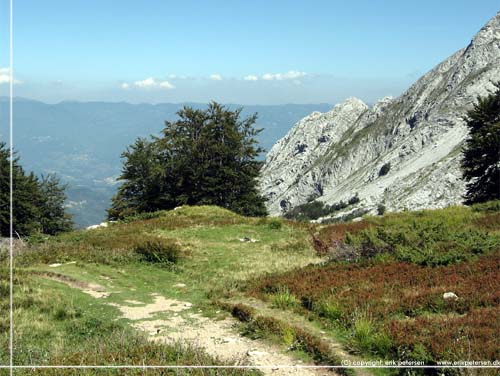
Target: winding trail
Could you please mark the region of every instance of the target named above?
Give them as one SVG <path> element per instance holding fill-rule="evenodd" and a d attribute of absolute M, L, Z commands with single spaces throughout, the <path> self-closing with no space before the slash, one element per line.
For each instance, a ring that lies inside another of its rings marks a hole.
<path fill-rule="evenodd" d="M 235 365 L 247 365 L 261 367 L 261 371 L 266 375 L 287 376 L 305 376 L 334 375 L 335 373 L 327 369 L 307 368 L 310 364 L 306 364 L 290 355 L 282 352 L 278 347 L 259 340 L 253 340 L 243 336 L 238 333 L 239 322 L 235 319 L 228 317 L 218 320 L 203 316 L 200 311 L 194 312 L 191 302 L 170 299 L 158 294 L 151 294 L 152 302 L 146 303 L 139 300 L 126 300 L 121 304 L 104 301 L 109 295 L 102 286 L 96 284 L 83 282 L 57 273 L 45 273 L 39 275 L 45 278 L 64 283 L 71 287 L 76 288 L 89 295 L 119 309 L 122 317 L 131 321 L 131 325 L 136 329 L 145 332 L 150 340 L 169 344 L 182 343 L 201 348 L 210 355 Z"/>

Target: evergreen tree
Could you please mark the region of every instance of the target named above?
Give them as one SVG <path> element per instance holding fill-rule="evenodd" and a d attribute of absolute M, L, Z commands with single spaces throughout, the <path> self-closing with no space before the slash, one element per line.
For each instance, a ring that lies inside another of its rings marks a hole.
<path fill-rule="evenodd" d="M 33 173 L 27 174 L 19 163 L 19 157 L 15 154 L 12 161 L 13 193 L 13 219 L 12 223 L 14 232 L 21 236 L 25 236 L 38 232 L 52 234 L 71 229 L 71 221 L 68 215 L 64 213 L 64 187 L 60 186 L 58 180 L 52 176 L 39 180 Z M 2 236 L 9 236 L 10 232 L 10 152 L 5 143 L 0 143 L 0 232 Z"/>
<path fill-rule="evenodd" d="M 479 98 L 478 102 L 468 114 L 467 119 L 467 125 L 469 129 L 469 137 L 466 141 L 465 149 L 463 153 L 462 166 L 464 179 L 468 181 L 465 197 L 465 203 L 469 204 L 488 201 L 491 200 L 500 199 L 500 85 L 497 85 L 497 89 L 495 93 L 483 98 Z"/>
<path fill-rule="evenodd" d="M 255 137 L 260 131 L 253 128 L 258 115 L 240 120 L 241 110 L 231 111 L 216 103 L 211 103 L 206 110 L 195 110 L 187 106 L 178 112 L 179 120 L 172 122 L 167 121 L 161 137 L 153 137 L 150 141 L 139 139 L 122 154 L 124 165 L 120 179 L 124 181 L 113 201 L 108 213 L 110 219 L 120 218 L 130 214 L 165 209 L 171 209 L 179 205 L 217 205 L 245 215 L 266 215 L 264 200 L 258 193 L 256 185 L 260 164 L 255 158 L 263 150 L 258 146 Z"/>

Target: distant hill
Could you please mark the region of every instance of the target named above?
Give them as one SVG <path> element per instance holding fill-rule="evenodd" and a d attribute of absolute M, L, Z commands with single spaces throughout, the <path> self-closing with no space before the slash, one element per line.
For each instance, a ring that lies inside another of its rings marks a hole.
<path fill-rule="evenodd" d="M 120 156 L 124 149 L 138 137 L 146 137 L 160 132 L 165 120 L 175 120 L 177 111 L 185 104 L 197 108 L 202 108 L 206 105 L 200 103 L 160 104 L 138 104 L 102 102 L 64 102 L 53 104 L 22 98 L 15 98 L 14 109 L 14 137 L 15 149 L 21 154 L 21 162 L 25 168 L 38 174 L 57 173 L 68 186 L 68 204 L 78 226 L 85 226 L 101 222 L 105 216 L 105 210 L 109 205 L 109 201 L 117 186 L 116 177 L 120 174 L 121 165 Z M 267 150 L 279 139 L 285 135 L 293 124 L 306 115 L 314 111 L 328 111 L 332 106 L 328 104 L 307 105 L 293 104 L 267 106 L 263 105 L 243 106 L 230 103 L 229 108 L 243 107 L 243 117 L 256 112 L 260 115 L 256 126 L 264 129 L 260 136 L 261 145 Z M 8 99 L 4 97 L 0 99 L 0 139 L 8 140 Z"/>

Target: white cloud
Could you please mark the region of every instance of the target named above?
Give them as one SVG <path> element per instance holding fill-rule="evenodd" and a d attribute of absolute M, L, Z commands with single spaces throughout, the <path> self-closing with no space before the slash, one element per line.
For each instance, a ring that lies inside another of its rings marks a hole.
<path fill-rule="evenodd" d="M 130 88 L 130 85 L 127 83 L 122 83 L 121 86 L 122 89 L 126 89 L 125 90 Z"/>
<path fill-rule="evenodd" d="M 0 68 L 0 84 L 5 84 L 10 82 L 10 70 L 7 66 L 7 68 Z M 13 83 L 16 84 L 20 84 L 24 82 L 14 79 Z"/>
<path fill-rule="evenodd" d="M 143 88 L 147 88 L 157 86 L 157 83 L 154 78 L 151 77 L 143 80 L 133 82 L 135 86 Z"/>
<path fill-rule="evenodd" d="M 134 86 L 141 88 L 160 88 L 173 89 L 176 87 L 167 81 L 159 81 L 155 79 L 152 77 L 146 79 L 134 82 Z"/>
<path fill-rule="evenodd" d="M 307 73 L 293 70 L 291 70 L 285 73 L 277 73 L 275 74 L 267 73 L 262 76 L 262 79 L 267 81 L 274 80 L 295 80 L 308 76 L 308 74 Z"/>
<path fill-rule="evenodd" d="M 174 89 L 176 87 L 167 81 L 162 81 L 164 82 L 160 82 L 159 85 L 162 88 L 170 89 Z"/>
<path fill-rule="evenodd" d="M 258 77 L 254 75 L 247 75 L 249 76 L 245 76 L 243 79 L 246 81 L 257 81 L 258 79 Z"/>
<path fill-rule="evenodd" d="M 264 74 L 262 77 L 263 80 L 273 80 L 275 76 L 276 75 L 274 75 L 267 73 L 268 74 Z"/>
<path fill-rule="evenodd" d="M 213 74 L 209 76 L 209 79 L 215 81 L 221 81 L 223 79 L 221 75 L 219 74 Z"/>

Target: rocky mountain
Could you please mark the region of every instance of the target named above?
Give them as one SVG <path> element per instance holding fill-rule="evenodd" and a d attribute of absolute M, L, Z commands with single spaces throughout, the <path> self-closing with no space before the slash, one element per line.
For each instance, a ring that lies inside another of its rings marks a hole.
<path fill-rule="evenodd" d="M 500 82 L 500 13 L 498 13 L 474 37 L 468 46 L 460 50 L 426 74 L 397 99 L 384 98 L 370 107 L 357 98 L 349 98 L 326 113 L 314 112 L 297 123 L 286 136 L 276 143 L 267 156 L 259 187 L 268 200 L 268 209 L 272 215 L 280 215 L 298 205 L 317 200 L 330 204 L 345 202 L 357 194 L 360 201 L 343 209 L 344 215 L 350 212 L 375 211 L 380 204 L 392 211 L 407 209 L 437 208 L 459 203 L 465 187 L 460 170 L 460 151 L 467 134 L 464 116 L 479 97 L 494 92 L 494 83 Z"/>

